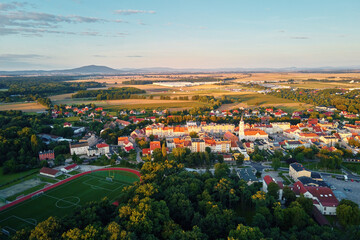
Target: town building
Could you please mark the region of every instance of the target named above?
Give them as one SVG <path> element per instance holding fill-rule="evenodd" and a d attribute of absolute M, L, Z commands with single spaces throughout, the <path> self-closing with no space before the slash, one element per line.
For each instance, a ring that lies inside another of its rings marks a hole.
<path fill-rule="evenodd" d="M 41 167 L 40 174 L 41 175 L 54 178 L 59 176 L 63 173 L 62 172 L 58 170 L 45 167 L 43 167 L 42 169 Z"/>
<path fill-rule="evenodd" d="M 46 151 L 40 151 L 39 154 L 39 159 L 40 161 L 47 160 L 54 160 L 55 158 L 54 150 L 46 150 L 48 151 L 44 150 Z"/>
<path fill-rule="evenodd" d="M 237 170 L 237 174 L 239 178 L 247 182 L 248 185 L 250 185 L 256 182 L 258 182 L 258 179 L 254 174 L 251 168 L 241 168 Z"/>
<path fill-rule="evenodd" d="M 79 169 L 79 166 L 76 164 L 73 164 L 66 166 L 61 169 L 62 172 L 67 173 L 68 173 L 77 169 Z"/>
<path fill-rule="evenodd" d="M 298 178 L 301 177 L 305 176 L 306 177 L 311 177 L 311 172 L 306 169 L 302 164 L 296 162 L 289 165 L 289 175 L 294 181 L 298 181 Z"/>
<path fill-rule="evenodd" d="M 283 194 L 283 187 L 284 187 L 282 182 L 278 181 L 277 183 L 272 177 L 268 175 L 266 175 L 265 177 L 264 175 L 263 182 L 263 188 L 262 188 L 265 193 L 269 192 L 268 191 L 268 185 L 272 182 L 276 183 L 279 187 L 279 191 L 278 192 L 279 196 L 278 200 L 282 200 Z"/>
<path fill-rule="evenodd" d="M 336 208 L 339 204 L 338 200 L 330 188 L 326 187 L 305 186 L 299 181 L 295 183 L 292 189 L 298 197 L 301 193 L 304 197 L 312 199 L 313 201 L 314 206 L 324 215 L 336 215 Z"/>
<path fill-rule="evenodd" d="M 86 141 L 85 143 L 69 144 L 70 148 L 70 152 L 72 156 L 75 152 L 76 155 L 87 155 L 88 153 L 89 145 Z"/>
<path fill-rule="evenodd" d="M 265 131 L 255 128 L 251 128 L 245 129 L 245 125 L 243 119 L 243 115 L 239 124 L 239 134 L 238 132 L 239 137 L 239 141 L 243 140 L 248 141 L 254 141 L 258 139 L 262 139 L 266 140 L 268 139 L 268 135 Z"/>

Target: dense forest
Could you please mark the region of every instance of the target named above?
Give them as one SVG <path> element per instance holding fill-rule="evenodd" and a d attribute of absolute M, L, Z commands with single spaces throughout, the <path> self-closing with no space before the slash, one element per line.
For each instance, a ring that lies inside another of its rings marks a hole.
<path fill-rule="evenodd" d="M 146 91 L 136 88 L 131 87 L 127 87 L 119 88 L 114 87 L 104 90 L 84 90 L 80 91 L 73 95 L 71 96 L 74 98 L 95 98 L 95 96 L 97 100 L 108 100 L 123 99 L 127 99 L 131 98 L 133 94 L 139 94 L 146 93 Z"/>
<path fill-rule="evenodd" d="M 26 115 L 19 111 L 5 111 L 0 113 L 0 166 L 2 166 L 4 174 L 23 171 L 41 166 L 38 160 L 38 152 L 44 150 L 49 149 L 36 134 L 47 133 L 65 137 L 71 137 L 74 131 L 70 128 L 65 128 L 61 125 L 54 125 L 52 129 L 49 125 L 55 123 L 46 114 L 36 115 Z M 53 150 L 55 146 L 50 146 Z"/>
<path fill-rule="evenodd" d="M 277 240 L 298 239 L 335 240 L 342 239 L 351 240 L 360 238 L 360 231 L 356 225 L 359 221 L 359 210 L 356 204 L 348 200 L 341 201 L 338 212 L 340 227 L 320 226 L 311 217 L 313 206 L 312 201 L 302 196 L 297 198 L 288 187 L 284 187 L 285 204 L 283 208 L 277 200 L 278 184 L 269 184 L 269 193 L 259 191 L 261 184 L 255 183 L 249 186 L 243 181 L 239 180 L 235 173 L 230 170 L 226 164 L 220 163 L 216 164 L 214 174 L 207 172 L 202 175 L 185 171 L 181 163 L 174 161 L 168 161 L 165 154 L 161 161 L 146 161 L 141 169 L 142 181 L 124 188 L 123 195 L 118 199 L 119 207 L 114 206 L 106 198 L 99 202 L 91 202 L 75 210 L 73 214 L 61 218 L 51 217 L 40 223 L 33 229 L 25 229 L 16 233 L 13 239 L 152 239 L 239 239 L 246 240 L 269 239 Z M 345 216 L 351 210 L 351 219 Z"/>
<path fill-rule="evenodd" d="M 156 83 L 167 82 L 188 82 L 192 83 L 201 82 L 213 82 L 224 81 L 228 81 L 236 79 L 237 78 L 229 78 L 221 79 L 210 77 L 199 77 L 195 78 L 184 78 L 178 79 L 160 80 L 135 80 L 123 81 L 122 84 L 129 85 L 144 85 Z"/>
<path fill-rule="evenodd" d="M 44 77 L 38 76 L 40 77 L 8 77 L 0 78 L 0 88 L 7 90 L 5 91 L 0 91 L 0 102 L 27 101 L 33 101 L 36 99 L 58 94 L 70 93 L 81 90 L 85 90 L 88 88 L 95 88 L 104 86 L 100 83 L 94 82 L 64 82 L 68 80 L 72 80 L 76 77 L 58 77 L 60 76 L 48 77 L 49 76 Z"/>
<path fill-rule="evenodd" d="M 304 89 L 298 89 L 294 91 L 289 89 L 282 89 L 269 93 L 272 95 L 283 98 L 311 104 L 319 106 L 320 105 L 331 106 L 335 106 L 338 110 L 342 110 L 347 111 L 353 113 L 358 113 L 360 110 L 360 91 L 356 90 L 348 92 L 344 92 L 343 90 L 337 89 L 326 89 L 322 90 Z"/>

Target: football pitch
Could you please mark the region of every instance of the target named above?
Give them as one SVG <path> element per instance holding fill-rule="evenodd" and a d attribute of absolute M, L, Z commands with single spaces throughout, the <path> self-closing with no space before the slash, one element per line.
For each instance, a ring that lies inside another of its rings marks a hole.
<path fill-rule="evenodd" d="M 60 217 L 72 212 L 77 208 L 82 206 L 86 203 L 92 201 L 97 201 L 107 197 L 111 202 L 117 199 L 121 196 L 123 187 L 132 184 L 136 181 L 139 181 L 139 177 L 133 173 L 115 170 L 102 171 L 92 172 L 74 179 L 47 191 L 37 194 L 26 200 L 0 212 L 0 227 L 2 231 L 10 234 L 10 235 L 23 228 L 28 227 L 32 228 L 42 221 L 47 219 L 50 216 L 56 216 Z"/>

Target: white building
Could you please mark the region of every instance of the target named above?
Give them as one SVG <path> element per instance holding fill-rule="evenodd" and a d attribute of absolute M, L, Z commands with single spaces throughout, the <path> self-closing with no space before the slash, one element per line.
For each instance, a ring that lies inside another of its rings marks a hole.
<path fill-rule="evenodd" d="M 70 144 L 70 152 L 72 156 L 75 152 L 76 155 L 84 155 L 88 154 L 88 152 L 89 146 L 87 142 L 86 143 Z"/>

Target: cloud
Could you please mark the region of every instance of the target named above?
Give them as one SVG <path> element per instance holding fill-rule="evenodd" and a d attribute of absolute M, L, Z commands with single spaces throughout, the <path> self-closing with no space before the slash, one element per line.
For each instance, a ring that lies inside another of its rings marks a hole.
<path fill-rule="evenodd" d="M 28 3 L 16 2 L 12 2 L 10 3 L 0 3 L 0 10 L 4 11 L 13 10 L 17 8 L 25 6 Z"/>
<path fill-rule="evenodd" d="M 114 22 L 119 23 L 127 23 L 129 22 L 121 19 L 117 19 L 115 20 L 114 21 Z"/>
<path fill-rule="evenodd" d="M 108 20 L 99 18 L 91 17 L 87 17 L 75 15 L 64 16 L 38 12 L 18 11 L 11 11 L 13 12 L 0 13 L 0 35 L 22 34 L 25 36 L 41 36 L 46 33 L 71 34 L 98 36 L 100 34 L 96 32 L 82 32 L 78 33 L 74 32 L 55 30 L 53 29 L 59 28 L 60 23 L 76 24 L 89 23 L 108 22 Z"/>
<path fill-rule="evenodd" d="M 48 58 L 47 56 L 35 54 L 0 54 L 0 61 L 12 61 L 10 62 L 16 61 L 30 59 Z"/>
<path fill-rule="evenodd" d="M 309 37 L 303 36 L 294 36 L 289 38 L 292 38 L 290 39 L 302 40 L 311 39 Z"/>
<path fill-rule="evenodd" d="M 132 58 L 141 58 L 144 56 L 136 55 L 130 55 L 125 57 Z"/>
<path fill-rule="evenodd" d="M 154 14 L 157 12 L 150 10 L 151 11 L 147 10 L 115 10 L 115 13 L 118 14 L 125 15 L 140 14 L 146 13 L 149 14 Z"/>

